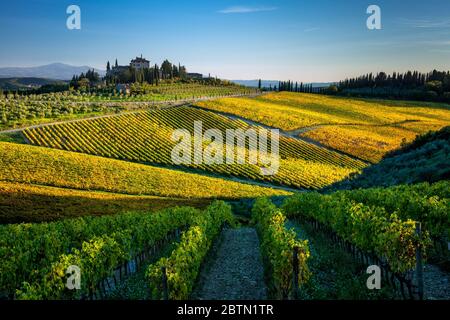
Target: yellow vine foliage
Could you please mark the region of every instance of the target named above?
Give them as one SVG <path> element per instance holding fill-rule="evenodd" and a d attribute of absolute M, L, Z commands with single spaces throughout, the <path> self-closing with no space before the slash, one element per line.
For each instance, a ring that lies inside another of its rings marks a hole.
<path fill-rule="evenodd" d="M 260 195 L 285 195 L 290 193 L 285 191 L 245 184 L 227 180 L 167 169 L 71 152 L 38 147 L 0 142 L 0 181 L 5 181 L 61 187 L 76 189 L 102 191 L 135 195 L 143 195 L 184 198 L 200 198 L 209 199 L 220 198 L 229 199 L 253 197 Z"/>
<path fill-rule="evenodd" d="M 171 140 L 172 132 L 176 129 L 185 129 L 189 131 L 193 140 L 194 121 L 202 121 L 203 132 L 209 129 L 216 129 L 220 130 L 225 140 L 227 129 L 239 129 L 246 130 L 250 127 L 242 121 L 235 121 L 213 113 L 185 106 L 182 107 L 120 115 L 113 117 L 60 124 L 24 130 L 24 133 L 28 140 L 35 145 L 84 153 L 123 160 L 130 160 L 135 162 L 163 164 L 173 166 L 171 153 L 177 142 Z M 364 167 L 364 163 L 303 141 L 290 138 L 280 137 L 280 156 L 281 160 L 279 172 L 272 176 L 264 176 L 258 166 L 250 163 L 240 164 L 226 164 L 226 146 L 223 151 L 223 164 L 208 165 L 204 163 L 200 164 L 191 163 L 187 167 L 224 176 L 233 176 L 248 179 L 257 180 L 295 187 L 317 189 L 345 178 L 351 173 L 359 171 Z M 245 151 L 248 159 L 248 146 Z M 240 149 L 234 147 L 235 153 Z M 209 146 L 203 143 L 203 148 Z"/>
<path fill-rule="evenodd" d="M 327 146 L 344 152 L 370 162 L 377 162 L 387 152 L 400 147 L 401 143 L 413 140 L 416 135 L 432 130 L 438 130 L 450 124 L 450 114 L 448 106 L 437 103 L 415 102 L 348 98 L 311 94 L 282 92 L 280 93 L 271 93 L 254 98 L 226 98 L 209 101 L 198 102 L 197 105 L 207 109 L 229 113 L 287 131 L 297 130 L 300 135 L 313 139 Z"/>

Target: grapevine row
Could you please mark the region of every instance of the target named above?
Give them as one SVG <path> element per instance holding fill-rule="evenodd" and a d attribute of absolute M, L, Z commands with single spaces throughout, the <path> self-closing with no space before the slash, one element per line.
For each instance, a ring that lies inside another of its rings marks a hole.
<path fill-rule="evenodd" d="M 271 286 L 274 294 L 277 299 L 286 299 L 290 297 L 296 297 L 296 289 L 308 281 L 310 274 L 307 264 L 307 261 L 310 256 L 308 241 L 306 240 L 301 241 L 296 239 L 296 235 L 294 231 L 285 228 L 285 217 L 281 211 L 272 203 L 266 198 L 258 198 L 255 203 L 252 210 L 252 218 L 257 224 L 257 228 L 261 241 L 261 250 L 264 257 L 267 262 L 271 280 Z M 294 276 L 293 264 L 294 256 L 298 261 L 294 262 L 298 264 L 298 274 Z M 294 250 L 298 250 L 296 258 L 294 255 Z M 293 280 L 297 282 L 295 286 Z"/>
<path fill-rule="evenodd" d="M 166 209 L 158 213 L 133 213 L 110 216 L 77 218 L 48 223 L 8 225 L 0 226 L 0 256 L 2 262 L 0 266 L 0 286 L 6 293 L 10 297 L 14 296 L 17 290 L 23 289 L 22 293 L 27 292 L 40 295 L 53 295 L 53 284 L 48 284 L 49 278 L 53 279 L 59 275 L 61 281 L 63 275 L 55 265 L 64 260 L 75 251 L 75 256 L 83 253 L 83 246 L 90 246 L 84 243 L 91 241 L 95 242 L 100 238 L 108 243 L 112 240 L 121 241 L 126 247 L 122 247 L 121 255 L 116 258 L 123 260 L 129 258 L 163 238 L 169 232 L 177 228 L 190 224 L 193 218 L 200 213 L 195 209 L 186 207 Z M 98 268 L 104 268 L 100 264 Z M 109 238 L 105 238 L 107 234 Z"/>
<path fill-rule="evenodd" d="M 402 220 L 396 213 L 388 212 L 382 207 L 368 206 L 337 195 L 321 195 L 315 192 L 296 195 L 285 200 L 282 208 L 289 218 L 310 221 L 316 221 L 332 230 L 341 238 L 355 245 L 361 250 L 385 260 L 393 271 L 399 273 L 407 272 L 415 267 L 416 259 L 416 248 L 421 247 L 424 254 L 430 245 L 429 232 L 424 232 L 420 237 L 415 234 L 416 226 L 415 221 L 408 219 Z"/>
<path fill-rule="evenodd" d="M 435 242 L 435 244 L 444 247 L 444 252 L 447 252 L 446 247 L 450 237 L 450 204 L 448 194 L 450 187 L 450 181 L 442 181 L 431 185 L 424 183 L 411 186 L 407 185 L 403 185 L 387 188 L 375 188 L 336 192 L 333 196 L 351 200 L 362 203 L 368 206 L 373 206 L 385 208 L 385 212 L 394 213 L 403 221 L 410 219 L 421 222 L 424 229 L 428 231 Z"/>
<path fill-rule="evenodd" d="M 181 107 L 162 110 L 119 115 L 114 117 L 104 118 L 60 124 L 25 130 L 24 133 L 30 142 L 37 145 L 131 161 L 172 165 L 171 152 L 176 143 L 171 140 L 171 135 L 174 129 L 185 128 L 193 134 L 194 121 L 202 121 L 204 130 L 216 128 L 222 131 L 225 136 L 225 129 L 247 129 L 246 124 L 240 121 L 233 121 L 213 113 L 187 107 Z M 278 174 L 274 176 L 263 176 L 257 166 L 249 164 L 239 165 L 223 164 L 219 165 L 191 164 L 190 167 L 228 176 L 230 175 L 304 188 L 319 188 L 342 178 L 362 168 L 362 163 L 327 150 L 298 140 L 281 137 L 280 146 L 281 165 Z"/>
<path fill-rule="evenodd" d="M 188 299 L 199 273 L 202 262 L 207 254 L 214 240 L 220 232 L 222 227 L 225 223 L 232 224 L 234 223 L 231 207 L 223 202 L 215 202 L 205 211 L 203 215 L 198 217 L 195 223 L 182 235 L 181 240 L 176 249 L 171 253 L 169 257 L 160 259 L 159 261 L 149 266 L 146 272 L 146 277 L 148 282 L 154 299 L 160 299 L 167 298 L 173 300 L 184 300 Z"/>

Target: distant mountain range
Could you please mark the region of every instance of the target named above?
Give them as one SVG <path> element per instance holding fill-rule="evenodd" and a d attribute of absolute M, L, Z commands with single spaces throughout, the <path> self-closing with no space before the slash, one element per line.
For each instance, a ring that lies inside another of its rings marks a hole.
<path fill-rule="evenodd" d="M 258 84 L 259 80 L 229 80 L 237 84 L 243 85 L 249 87 L 258 87 Z M 264 87 L 268 88 L 271 86 L 273 87 L 278 86 L 279 82 L 278 80 L 261 80 L 262 87 Z M 327 87 L 330 85 L 334 83 L 332 82 L 318 82 L 316 83 L 312 83 L 313 87 Z"/>
<path fill-rule="evenodd" d="M 60 80 L 68 80 L 72 79 L 73 75 L 78 75 L 89 70 L 89 69 L 93 69 L 92 67 L 86 66 L 74 66 L 61 63 L 54 63 L 35 67 L 12 67 L 0 68 L 0 78 L 22 78 L 26 77 L 51 79 Z M 104 77 L 105 71 L 93 68 L 102 76 Z"/>

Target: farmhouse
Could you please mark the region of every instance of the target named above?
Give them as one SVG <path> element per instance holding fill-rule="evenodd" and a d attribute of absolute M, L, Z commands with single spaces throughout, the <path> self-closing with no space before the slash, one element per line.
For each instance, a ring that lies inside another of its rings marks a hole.
<path fill-rule="evenodd" d="M 127 84 L 117 84 L 116 86 L 116 90 L 120 93 L 125 94 L 130 94 L 130 86 Z"/>
<path fill-rule="evenodd" d="M 129 71 L 132 69 L 138 70 L 138 71 L 151 68 L 150 67 L 150 61 L 142 57 L 142 54 L 141 57 L 135 57 L 137 58 L 131 60 L 129 65 L 120 65 L 112 66 L 112 67 L 107 73 L 107 75 L 118 75 L 122 74 L 127 71 Z"/>

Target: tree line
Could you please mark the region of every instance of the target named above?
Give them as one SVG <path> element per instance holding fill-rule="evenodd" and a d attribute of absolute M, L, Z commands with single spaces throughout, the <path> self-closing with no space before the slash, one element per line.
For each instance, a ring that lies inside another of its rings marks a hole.
<path fill-rule="evenodd" d="M 100 75 L 93 69 L 89 70 L 85 73 L 81 73 L 80 75 L 74 75 L 71 80 L 69 84 L 69 86 L 74 88 L 76 89 L 80 89 L 87 88 L 96 83 L 100 81 Z"/>
<path fill-rule="evenodd" d="M 423 73 L 416 71 L 410 71 L 403 73 L 396 73 L 388 74 L 384 72 L 380 72 L 376 74 L 371 73 L 358 77 L 346 79 L 338 83 L 338 93 L 353 96 L 372 96 L 388 98 L 395 98 L 450 102 L 450 72 L 433 70 L 427 73 Z"/>
<path fill-rule="evenodd" d="M 278 91 L 298 92 L 301 93 L 321 93 L 321 91 L 325 88 L 319 87 L 314 87 L 312 83 L 308 84 L 305 84 L 302 82 L 299 83 L 288 80 L 289 81 L 279 81 L 278 87 Z"/>
<path fill-rule="evenodd" d="M 277 85 L 272 86 L 272 84 L 269 84 L 269 87 L 262 87 L 262 82 L 260 78 L 258 81 L 258 89 L 266 91 L 284 91 L 302 93 L 324 93 L 331 89 L 330 88 L 324 87 L 314 87 L 312 83 L 294 82 L 289 80 L 287 81 L 279 81 Z"/>

